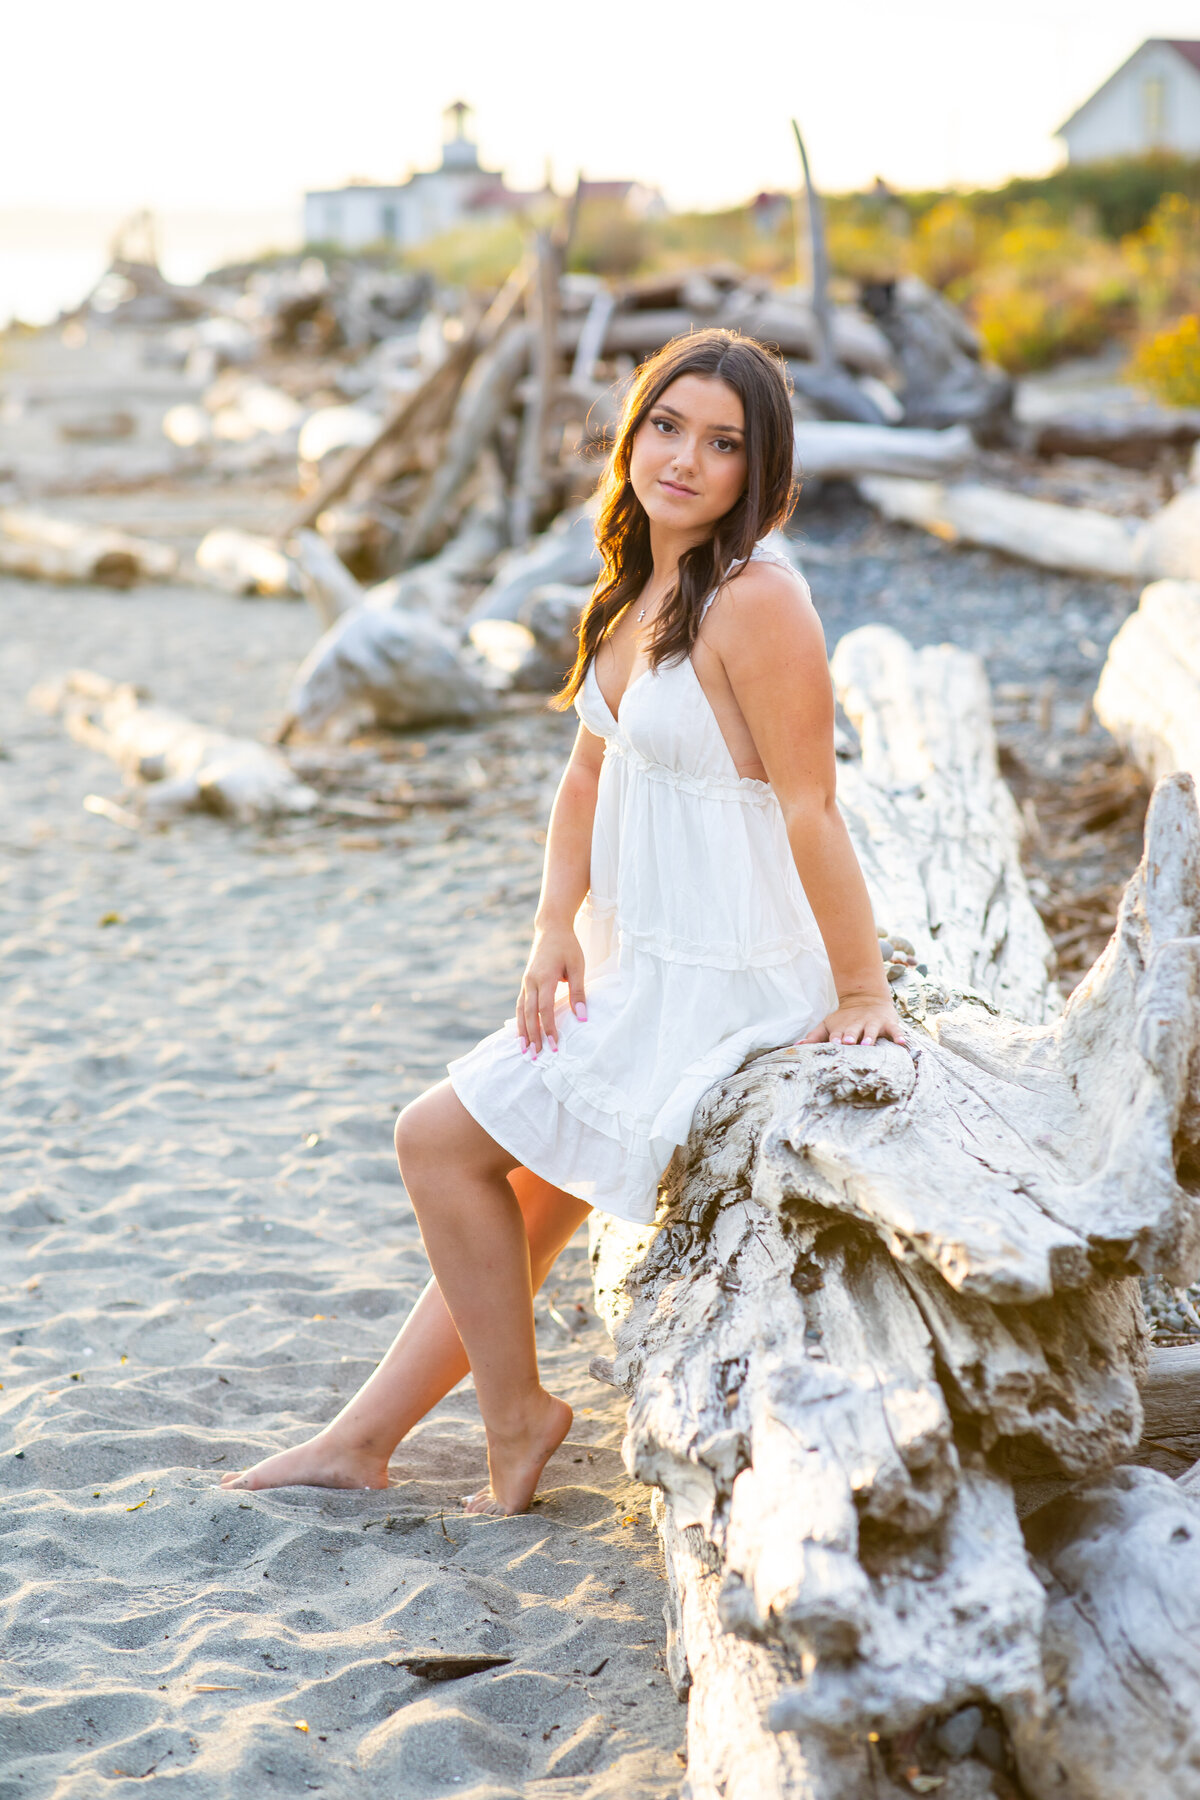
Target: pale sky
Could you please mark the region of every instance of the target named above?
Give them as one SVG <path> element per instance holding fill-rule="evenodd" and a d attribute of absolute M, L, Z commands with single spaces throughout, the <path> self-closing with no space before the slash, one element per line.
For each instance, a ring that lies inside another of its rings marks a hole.
<path fill-rule="evenodd" d="M 482 154 L 517 186 L 536 184 L 548 154 L 561 185 L 580 167 L 596 176 L 636 176 L 662 187 L 672 205 L 712 207 L 796 181 L 788 117 L 799 116 L 818 180 L 834 190 L 864 183 L 880 172 L 898 186 L 992 183 L 1013 172 L 1041 172 L 1056 159 L 1052 130 L 1146 36 L 1200 37 L 1200 0 L 1011 0 L 985 5 L 972 0 L 700 0 L 690 6 L 641 0 L 437 0 L 419 7 L 410 0 L 206 0 L 200 7 L 167 0 L 59 0 L 53 6 L 8 6 L 3 12 L 4 95 L 0 115 L 0 207 L 251 209 L 290 205 L 305 186 L 336 184 L 353 173 L 386 179 L 437 160 L 443 106 L 459 96 L 474 105 Z"/>

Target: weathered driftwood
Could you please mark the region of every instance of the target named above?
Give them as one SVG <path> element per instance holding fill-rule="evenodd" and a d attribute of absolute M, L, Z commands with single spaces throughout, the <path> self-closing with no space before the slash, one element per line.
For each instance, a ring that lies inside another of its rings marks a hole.
<path fill-rule="evenodd" d="M 454 536 L 437 555 L 375 585 L 367 593 L 373 607 L 396 608 L 430 616 L 446 625 L 457 624 L 465 607 L 464 597 L 484 584 L 494 568 L 507 539 L 507 510 L 502 484 L 490 453 L 485 454 L 479 493 Z"/>
<path fill-rule="evenodd" d="M 295 675 L 278 741 L 287 742 L 296 734 L 317 735 L 336 723 L 370 721 L 389 728 L 404 729 L 440 722 L 463 723 L 478 721 L 494 708 L 494 696 L 460 653 L 455 634 L 430 618 L 388 604 L 385 591 L 381 603 L 368 599 L 338 619 L 313 647 Z"/>
<path fill-rule="evenodd" d="M 816 351 L 817 330 L 810 306 L 781 298 L 737 295 L 722 297 L 719 306 L 711 312 L 681 307 L 615 310 L 608 322 L 603 341 L 603 354 L 647 356 L 675 337 L 698 328 L 723 327 L 753 336 L 789 357 L 812 358 Z M 838 364 L 857 372 L 886 377 L 894 367 L 888 341 L 871 321 L 852 308 L 834 307 L 830 318 L 833 348 Z M 568 317 L 559 324 L 558 341 L 561 351 L 573 353 L 582 333 L 582 320 Z"/>
<path fill-rule="evenodd" d="M 591 592 L 591 588 L 551 582 L 536 589 L 522 602 L 516 620 L 492 618 L 477 621 L 469 628 L 470 643 L 507 677 L 517 691 L 552 692 L 560 688 L 576 657 L 580 616 Z"/>
<path fill-rule="evenodd" d="M 258 595 L 275 598 L 299 592 L 299 582 L 291 560 L 270 541 L 235 528 L 218 528 L 207 533 L 195 552 L 196 566 L 203 577 L 233 593 L 243 596 Z"/>
<path fill-rule="evenodd" d="M 1156 514 L 1138 528 L 1135 553 L 1137 573 L 1148 579 L 1173 578 L 1188 581 L 1200 581 L 1200 485 L 1191 485 L 1184 488 Z"/>
<path fill-rule="evenodd" d="M 479 597 L 468 617 L 468 625 L 483 619 L 516 619 L 525 600 L 537 589 L 550 583 L 577 585 L 594 580 L 600 569 L 600 558 L 595 539 L 595 502 L 588 502 L 560 516 L 549 529 L 525 550 L 515 550 L 502 560 L 489 586 Z"/>
<path fill-rule="evenodd" d="M 1044 1574 L 1048 1596 L 1045 1630 L 1046 1706 L 1041 1716 L 1028 1714 L 1014 1722 L 1014 1737 L 1022 1783 L 1033 1800 L 1156 1800 L 1200 1794 L 1200 1499 L 1164 1476 L 1148 1469 L 1121 1467 L 1051 1502 L 1025 1521 L 1029 1548 Z"/>
<path fill-rule="evenodd" d="M 1137 610 L 1126 619 L 1110 644 L 1093 703 L 1096 716 L 1138 766 L 1154 780 L 1175 769 L 1187 770 L 1200 780 L 1200 581 L 1158 580 L 1143 589 Z"/>
<path fill-rule="evenodd" d="M 558 326 L 561 249 L 547 229 L 536 234 L 536 280 L 530 285 L 533 380 L 525 405 L 518 448 L 516 477 L 510 516 L 510 536 L 515 549 L 525 548 L 546 494 L 546 437 L 559 368 Z"/>
<path fill-rule="evenodd" d="M 1165 451 L 1184 451 L 1200 439 L 1200 409 L 1179 409 L 1153 408 L 1113 414 L 1073 411 L 1039 419 L 1032 435 L 1032 447 L 1038 456 L 1095 456 L 1127 467 L 1146 468 L 1157 464 Z"/>
<path fill-rule="evenodd" d="M 179 559 L 173 549 L 106 528 L 101 528 L 21 508 L 11 507 L 0 510 L 0 574 L 55 581 L 90 583 L 124 589 L 141 580 L 168 581 L 176 574 Z"/>
<path fill-rule="evenodd" d="M 190 810 L 206 810 L 241 821 L 312 811 L 319 802 L 315 791 L 298 780 L 282 756 L 264 743 L 228 736 L 167 709 L 147 704 L 132 685 L 117 683 L 90 671 L 74 671 L 63 680 L 34 690 L 31 700 L 43 710 L 62 717 L 70 736 L 114 760 L 129 782 L 138 784 L 141 809 L 157 819 Z"/>
<path fill-rule="evenodd" d="M 286 533 L 313 525 L 320 515 L 361 480 L 385 478 L 397 448 L 416 429 L 449 419 L 463 384 L 478 354 L 495 342 L 521 301 L 532 270 L 525 260 L 513 270 L 482 319 L 467 330 L 417 388 L 396 398 L 373 440 L 349 452 L 325 476 L 288 521 Z"/>
<path fill-rule="evenodd" d="M 307 496 L 285 524 L 284 535 L 311 526 L 362 477 L 431 413 L 452 405 L 475 357 L 476 345 L 470 336 L 460 340 L 415 389 L 398 397 L 388 411 L 381 426 L 369 442 L 347 450 Z"/>
<path fill-rule="evenodd" d="M 915 277 L 866 285 L 862 300 L 890 345 L 903 376 L 902 399 L 905 423 L 913 427 L 943 428 L 959 423 L 969 425 L 982 440 L 1004 439 L 1010 434 L 1014 383 L 1000 368 L 982 362 L 979 340 L 965 319 L 945 298 Z"/>
<path fill-rule="evenodd" d="M 671 1507 L 655 1492 L 652 1510 L 663 1540 L 669 1591 L 666 1607 L 668 1667 L 680 1699 L 690 1697 L 687 1778 L 682 1791 L 686 1800 L 764 1800 L 780 1794 L 795 1800 L 898 1800 L 913 1790 L 896 1786 L 887 1778 L 874 1744 L 830 1747 L 817 1733 L 803 1736 L 773 1729 L 767 1721 L 786 1690 L 788 1675 L 777 1652 L 725 1631 L 717 1607 L 722 1572 L 702 1531 L 679 1526 Z M 980 1788 L 976 1800 L 984 1800 L 988 1789 Z"/>
<path fill-rule="evenodd" d="M 60 416 L 56 423 L 59 437 L 68 442 L 105 442 L 127 438 L 135 434 L 137 427 L 136 416 L 123 407 L 96 407 L 86 410 L 82 409 Z"/>
<path fill-rule="evenodd" d="M 921 527 L 948 541 L 985 546 L 1048 568 L 1113 578 L 1132 578 L 1140 568 L 1137 523 L 1089 509 L 1062 506 L 976 483 L 947 484 L 871 474 L 858 483 L 862 496 L 889 519 Z"/>
<path fill-rule="evenodd" d="M 407 565 L 426 554 L 431 543 L 442 534 L 462 491 L 511 400 L 513 390 L 529 363 L 530 331 L 520 324 L 509 327 L 492 349 L 480 357 L 460 392 L 444 450 L 424 495 L 407 524 L 401 538 L 400 559 Z"/>
<path fill-rule="evenodd" d="M 627 1462 L 665 1494 L 664 1539 L 691 1545 L 673 1566 L 683 1638 L 674 1658 L 680 1680 L 703 1577 L 728 1632 L 760 1644 L 780 1685 L 767 1720 L 776 1729 L 816 1732 L 830 1754 L 815 1794 L 846 1792 L 869 1731 L 887 1738 L 976 1701 L 1021 1721 L 1041 1702 L 1044 1591 L 1025 1557 L 1005 1461 L 1034 1453 L 1049 1467 L 1080 1476 L 1133 1453 L 1140 1436 L 1146 1334 L 1133 1269 L 1187 1278 L 1200 1262 L 1200 1202 L 1187 1180 L 1200 1120 L 1188 1073 L 1200 1001 L 1200 827 L 1190 781 L 1179 776 L 1159 790 L 1148 821 L 1147 850 L 1108 950 L 1061 1017 L 1046 1024 L 1045 947 L 1032 928 L 978 953 L 977 882 L 963 868 L 985 867 L 1015 913 L 1022 904 L 1012 803 L 1000 800 L 989 730 L 968 734 L 987 697 L 934 665 L 915 674 L 897 653 L 859 633 L 834 659 L 863 740 L 863 770 L 839 795 L 859 844 L 878 843 L 877 870 L 899 869 L 912 815 L 888 811 L 907 796 L 944 821 L 908 848 L 923 883 L 886 886 L 887 922 L 944 959 L 945 981 L 909 979 L 900 989 L 915 1053 L 819 1046 L 773 1052 L 707 1095 L 670 1179 L 659 1232 L 594 1226 L 597 1304 L 616 1336 L 615 1378 L 631 1392 Z M 717 1659 L 708 1643 L 692 1673 L 692 1734 L 718 1736 L 730 1692 L 751 1693 L 731 1643 Z M 1033 1024 L 1000 1015 L 968 988 L 1005 982 Z M 807 1792 L 781 1762 L 763 1793 Z M 893 657 L 887 681 L 863 673 L 871 651 Z M 958 848 L 931 856 L 940 835 Z"/>
<path fill-rule="evenodd" d="M 800 478 L 853 478 L 865 475 L 890 475 L 926 478 L 955 473 L 971 459 L 975 448 L 970 432 L 963 426 L 928 431 L 849 422 L 801 421 L 795 425 L 796 474 Z"/>
<path fill-rule="evenodd" d="M 1050 971 L 1051 947 L 1029 896 L 1018 859 L 1022 826 L 1008 789 L 999 778 L 987 680 L 978 658 L 945 644 L 916 651 L 890 628 L 874 626 L 854 631 L 839 642 L 831 666 L 841 706 L 859 733 L 861 756 L 839 762 L 839 794 L 880 923 L 906 932 L 933 975 L 951 988 L 980 989 L 1020 1016 L 1039 1020 L 1055 1003 Z"/>
<path fill-rule="evenodd" d="M 339 617 L 362 602 L 364 590 L 333 549 L 317 532 L 301 530 L 294 534 L 291 545 L 301 589 L 319 618 L 323 629 L 331 627 Z"/>
<path fill-rule="evenodd" d="M 1200 1460 L 1200 1343 L 1152 1349 L 1142 1395 L 1144 1419 L 1142 1440 L 1137 1449 L 1136 1461 L 1178 1479 L 1193 1471 Z M 1200 1481 L 1193 1475 L 1193 1484 L 1200 1489 Z"/>

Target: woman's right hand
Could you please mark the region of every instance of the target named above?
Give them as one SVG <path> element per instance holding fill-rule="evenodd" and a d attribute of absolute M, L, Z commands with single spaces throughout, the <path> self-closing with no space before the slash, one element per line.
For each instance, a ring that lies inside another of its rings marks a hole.
<path fill-rule="evenodd" d="M 587 1017 L 584 984 L 584 957 L 576 935 L 570 927 L 536 929 L 516 1008 L 517 1031 L 522 1053 L 531 1048 L 535 1060 L 544 1043 L 555 1053 L 558 1049 L 555 1003 L 559 983 L 567 982 L 571 1009 L 583 1023 Z"/>

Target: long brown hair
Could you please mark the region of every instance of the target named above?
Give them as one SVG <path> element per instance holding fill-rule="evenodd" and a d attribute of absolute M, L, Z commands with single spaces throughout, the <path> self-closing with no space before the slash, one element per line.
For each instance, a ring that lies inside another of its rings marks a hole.
<path fill-rule="evenodd" d="M 562 710 L 571 704 L 604 637 L 627 605 L 642 591 L 653 573 L 649 519 L 629 482 L 633 437 L 669 385 L 688 374 L 720 378 L 741 397 L 744 413 L 747 480 L 737 503 L 714 524 L 710 537 L 681 556 L 676 584 L 661 605 L 649 649 L 650 667 L 689 655 L 697 637 L 704 602 L 767 531 L 787 520 L 795 501 L 793 474 L 793 423 L 786 372 L 780 360 L 755 341 L 728 330 L 708 329 L 673 339 L 639 368 L 626 398 L 615 442 L 602 477 L 596 535 L 604 566 L 580 622 L 577 657 L 564 688 L 552 704 Z"/>

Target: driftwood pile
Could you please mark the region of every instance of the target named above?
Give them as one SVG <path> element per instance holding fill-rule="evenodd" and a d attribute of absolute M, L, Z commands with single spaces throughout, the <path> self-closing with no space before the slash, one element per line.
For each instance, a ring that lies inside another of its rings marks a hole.
<path fill-rule="evenodd" d="M 998 779 L 985 684 L 976 659 L 946 648 L 916 652 L 874 627 L 840 644 L 833 672 L 862 749 L 844 765 L 841 798 L 883 925 L 904 932 L 930 970 L 897 986 L 912 1049 L 809 1046 L 770 1053 L 710 1093 L 670 1173 L 657 1230 L 598 1221 L 592 1230 L 597 1303 L 616 1340 L 608 1376 L 630 1393 L 627 1464 L 660 1491 L 656 1508 L 671 1577 L 670 1663 L 678 1691 L 689 1692 L 690 1800 L 939 1793 L 947 1800 L 1013 1793 L 1013 1775 L 1035 1800 L 1200 1794 L 1200 1728 L 1188 1597 L 1200 1577 L 1200 1502 L 1158 1472 L 1118 1468 L 1142 1438 L 1147 1344 L 1137 1273 L 1190 1281 L 1200 1266 L 1200 1110 L 1194 1073 L 1200 1016 L 1200 816 L 1186 775 L 1161 782 L 1147 823 L 1146 850 L 1107 950 L 1059 1016 L 1047 979 L 1048 946 L 1019 875 L 1016 811 Z M 1083 1484 L 1035 1511 L 1023 1535 L 1018 1512 L 1070 1482 Z"/>

